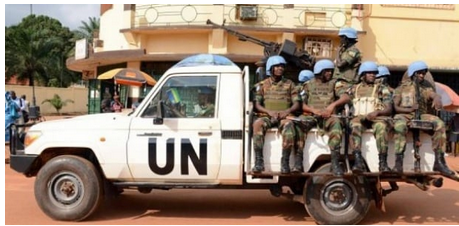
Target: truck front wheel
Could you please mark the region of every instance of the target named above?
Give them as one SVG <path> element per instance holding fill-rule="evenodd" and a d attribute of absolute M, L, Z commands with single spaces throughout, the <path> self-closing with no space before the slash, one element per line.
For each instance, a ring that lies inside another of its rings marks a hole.
<path fill-rule="evenodd" d="M 370 195 L 369 190 L 366 186 L 366 182 L 365 178 L 361 176 L 343 177 L 321 176 L 315 176 L 308 179 L 303 192 L 305 203 L 305 207 L 310 216 L 319 224 L 340 224 L 342 225 L 357 224 L 364 218 L 368 211 L 370 206 Z M 316 172 L 321 173 L 329 172 L 330 164 L 326 164 L 318 169 Z"/>
<path fill-rule="evenodd" d="M 92 163 L 85 159 L 77 156 L 64 155 L 55 158 L 46 163 L 40 170 L 36 178 L 34 191 L 36 200 L 41 209 L 50 217 L 57 220 L 68 221 L 80 221 L 86 218 L 95 211 L 97 207 L 101 202 L 103 198 L 103 184 L 99 173 Z"/>

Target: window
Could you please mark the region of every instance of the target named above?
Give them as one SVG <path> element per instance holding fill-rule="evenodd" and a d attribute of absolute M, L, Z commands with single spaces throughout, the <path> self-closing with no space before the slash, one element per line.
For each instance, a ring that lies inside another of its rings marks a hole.
<path fill-rule="evenodd" d="M 180 77 L 173 77 L 167 80 L 159 92 L 153 99 L 142 115 L 142 117 L 155 117 L 157 114 L 157 107 L 160 100 L 164 102 L 164 118 L 211 118 L 215 117 L 215 108 L 216 86 L 217 76 L 198 76 L 188 77 L 182 76 Z"/>

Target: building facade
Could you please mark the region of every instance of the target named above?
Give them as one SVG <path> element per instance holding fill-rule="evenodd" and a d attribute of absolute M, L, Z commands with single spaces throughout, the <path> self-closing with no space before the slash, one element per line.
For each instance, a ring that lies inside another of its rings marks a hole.
<path fill-rule="evenodd" d="M 396 86 L 409 63 L 416 60 L 424 60 L 430 67 L 435 79 L 448 85 L 458 92 L 459 84 L 455 78 L 459 73 L 459 49 L 455 41 L 459 35 L 459 12 L 458 5 L 448 4 L 374 4 L 370 5 L 350 4 L 323 4 L 318 5 L 306 4 L 253 5 L 219 4 L 207 5 L 101 4 L 100 31 L 89 46 L 89 51 L 83 50 L 84 54 L 67 60 L 67 67 L 72 70 L 82 72 L 84 79 L 95 80 L 99 74 L 117 67 L 128 67 L 140 69 L 157 79 L 171 66 L 185 57 L 200 53 L 211 53 L 223 55 L 240 65 L 250 65 L 253 73 L 256 69 L 256 62 L 263 58 L 263 47 L 247 41 L 242 41 L 225 31 L 206 24 L 208 19 L 217 24 L 224 24 L 229 28 L 264 41 L 281 43 L 286 39 L 293 41 L 298 47 L 306 50 L 317 59 L 325 58 L 334 59 L 339 45 L 338 31 L 342 27 L 351 26 L 359 31 L 358 47 L 363 54 L 363 60 L 374 60 L 380 64 L 388 66 L 394 76 L 391 81 L 391 86 Z M 127 95 L 135 98 L 141 95 L 141 89 L 131 88 Z M 299 71 L 290 71 L 290 78 L 296 79 Z M 94 88 L 99 88 L 96 81 Z"/>

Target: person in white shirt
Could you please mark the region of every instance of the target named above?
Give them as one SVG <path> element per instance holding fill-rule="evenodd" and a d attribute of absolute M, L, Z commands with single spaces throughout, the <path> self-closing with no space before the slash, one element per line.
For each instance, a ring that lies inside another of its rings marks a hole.
<path fill-rule="evenodd" d="M 26 96 L 24 93 L 22 96 L 21 94 L 21 99 L 24 101 L 25 105 L 25 111 L 29 112 L 29 109 L 30 105 L 29 101 L 26 100 Z"/>

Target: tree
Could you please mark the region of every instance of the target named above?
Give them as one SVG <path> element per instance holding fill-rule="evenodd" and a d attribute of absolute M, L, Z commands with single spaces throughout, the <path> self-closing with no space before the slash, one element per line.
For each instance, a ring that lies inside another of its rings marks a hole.
<path fill-rule="evenodd" d="M 58 20 L 45 16 L 30 15 L 26 17 L 17 25 L 6 28 L 5 37 L 5 62 L 7 70 L 6 76 L 8 80 L 12 75 L 18 75 L 18 79 L 29 79 L 32 86 L 34 78 L 42 85 L 47 86 L 67 86 L 80 79 L 79 73 L 68 70 L 65 66 L 65 61 L 69 56 L 73 54 L 74 44 L 74 35 L 67 27 L 63 27 Z M 29 61 L 28 66 L 19 64 L 24 64 Z"/>
<path fill-rule="evenodd" d="M 46 84 L 49 79 L 47 71 L 52 65 L 50 62 L 57 60 L 54 54 L 50 54 L 56 46 L 60 45 L 59 40 L 51 36 L 48 40 L 43 40 L 38 37 L 45 36 L 48 30 L 34 30 L 30 28 L 24 28 L 12 27 L 6 29 L 5 42 L 5 56 L 6 76 L 8 79 L 16 74 L 19 80 L 29 79 L 30 86 L 34 85 L 35 78 L 38 79 L 41 84 Z"/>
<path fill-rule="evenodd" d="M 74 101 L 69 99 L 63 101 L 59 95 L 55 93 L 52 99 L 44 99 L 46 100 L 42 101 L 42 104 L 47 103 L 51 104 L 56 110 L 59 115 L 61 114 L 60 111 L 63 107 L 67 105 L 67 103 L 74 103 Z"/>
<path fill-rule="evenodd" d="M 89 21 L 90 22 L 82 21 L 81 20 L 82 26 L 79 26 L 77 30 L 73 31 L 75 35 L 76 40 L 84 38 L 88 40 L 88 43 L 92 43 L 94 35 L 98 36 L 98 34 L 100 26 L 100 18 L 92 17 L 88 17 Z"/>

